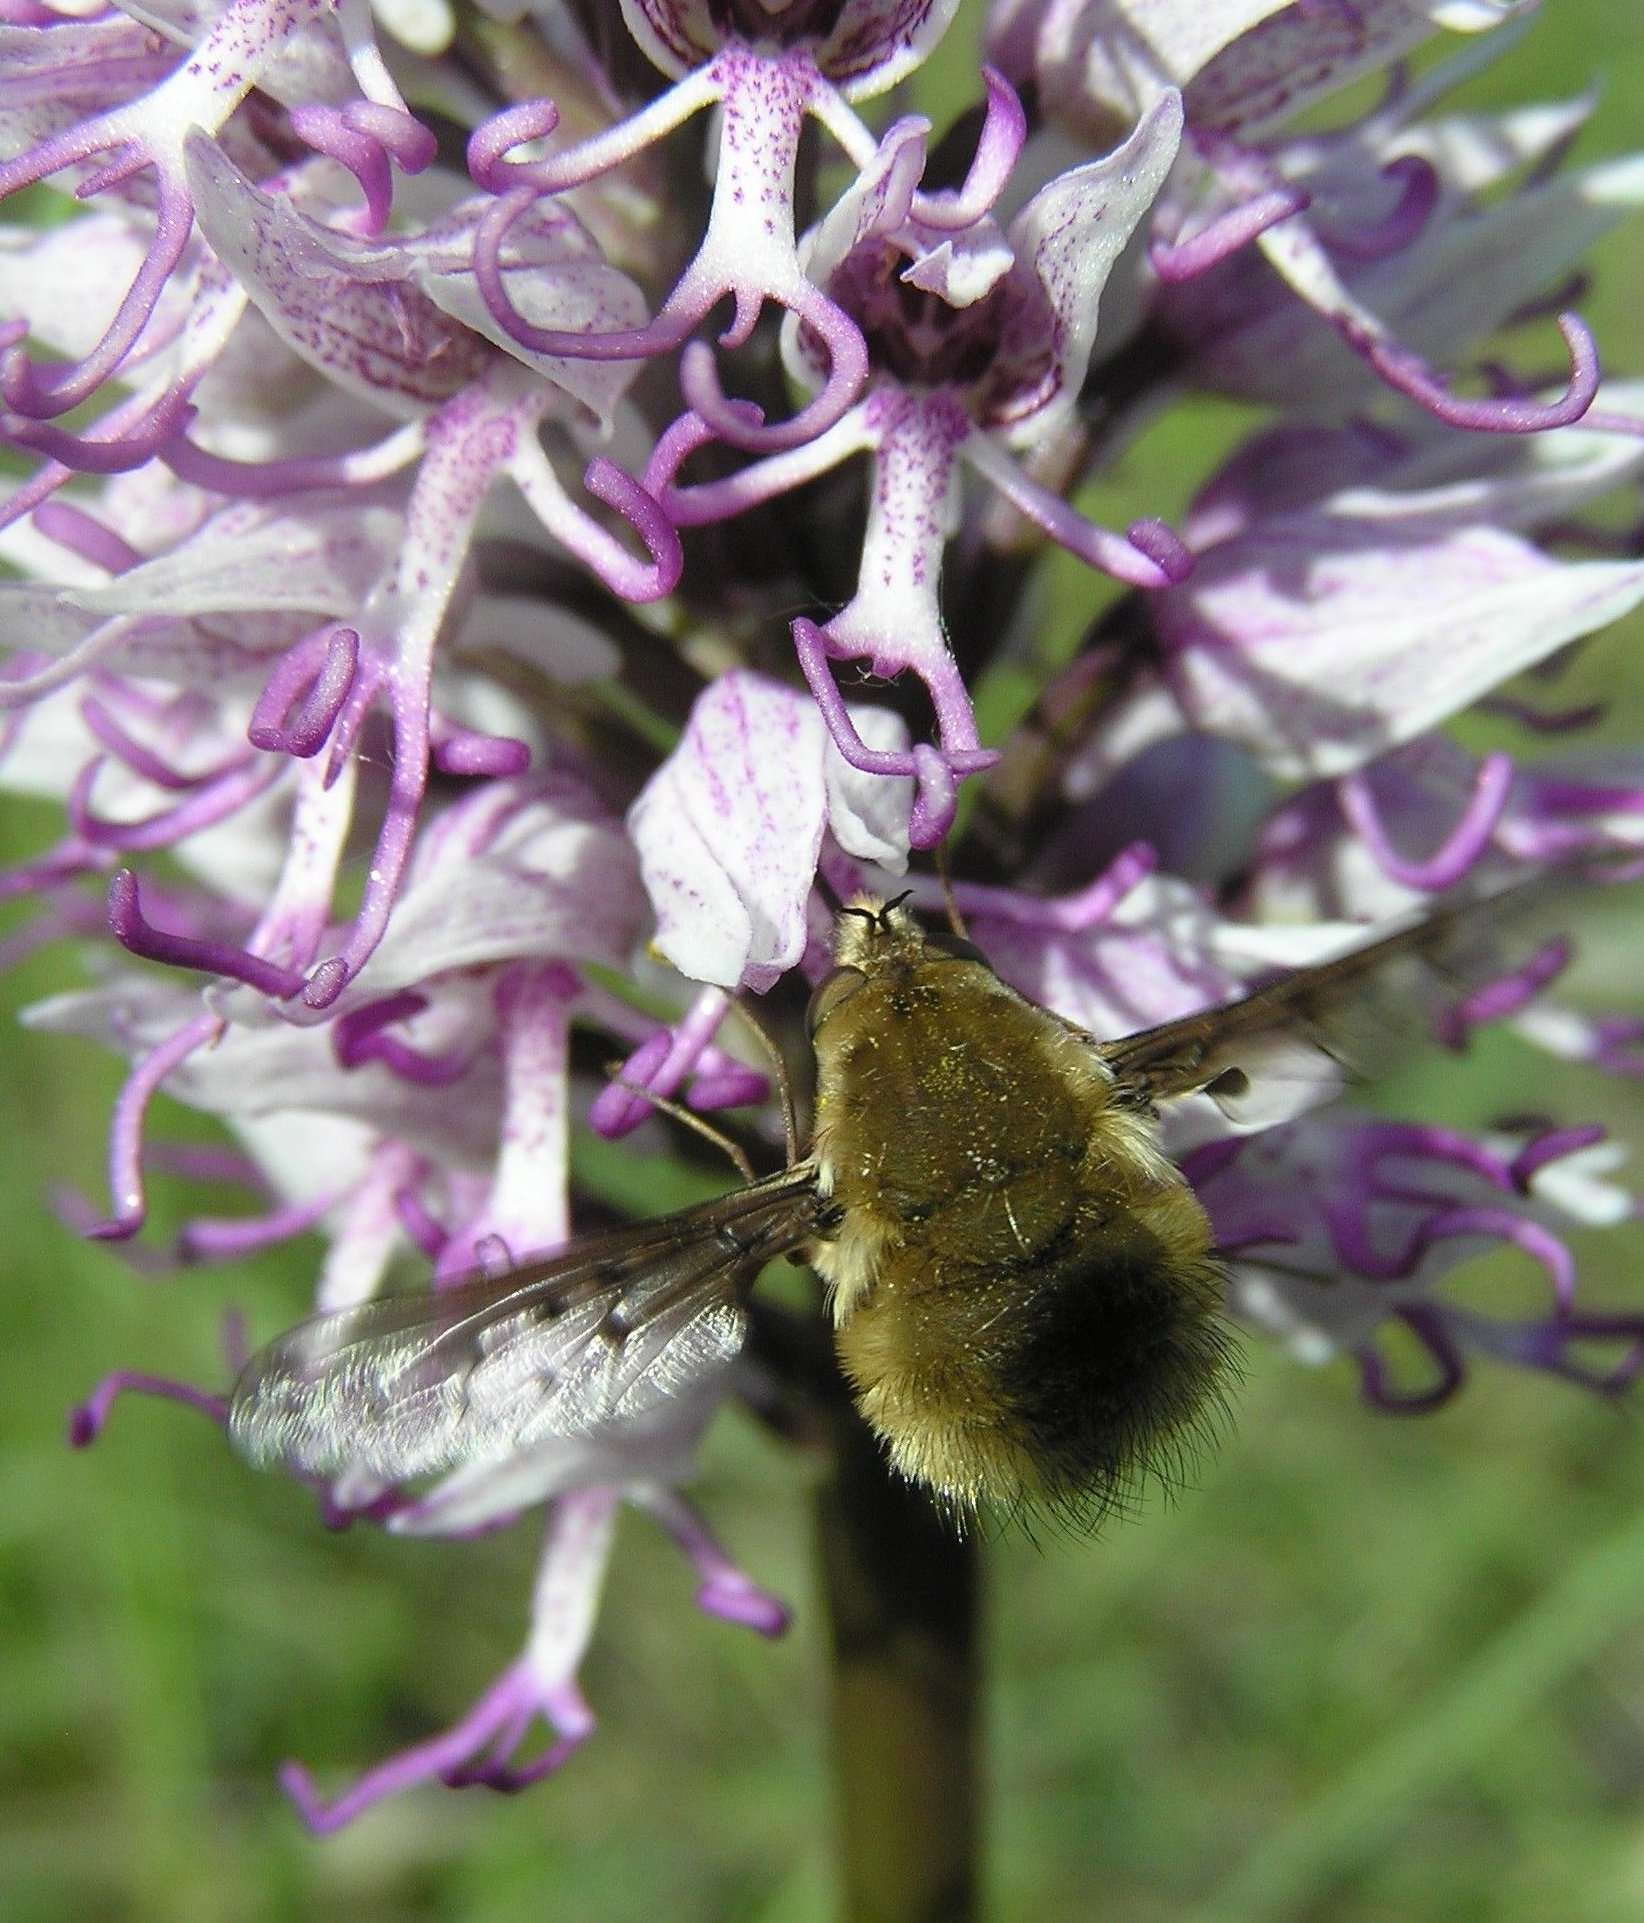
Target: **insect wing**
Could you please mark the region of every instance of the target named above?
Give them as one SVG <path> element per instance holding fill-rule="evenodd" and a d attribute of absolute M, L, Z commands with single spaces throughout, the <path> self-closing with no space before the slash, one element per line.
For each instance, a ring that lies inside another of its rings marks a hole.
<path fill-rule="evenodd" d="M 1208 1092 L 1237 1126 L 1248 1129 L 1271 1127 L 1337 1095 L 1347 1085 L 1386 1072 L 1407 1049 L 1433 1040 L 1438 1019 L 1474 989 L 1506 973 L 1501 935 L 1527 935 L 1539 912 L 1567 898 L 1573 879 L 1603 880 L 1603 872 L 1550 875 L 1438 909 L 1334 958 L 1297 971 L 1233 1003 L 1098 1045 L 1121 1086 L 1140 1103 L 1154 1105 L 1195 1093 Z"/>
<path fill-rule="evenodd" d="M 578 1434 L 640 1414 L 700 1381 L 736 1356 L 746 1333 L 742 1289 L 765 1261 L 806 1241 L 816 1228 L 815 1170 L 804 1164 L 777 1177 L 683 1211 L 585 1241 L 537 1264 L 429 1293 L 389 1296 L 302 1322 L 253 1358 L 231 1396 L 228 1432 L 251 1461 L 327 1477 L 355 1468 L 397 1481 L 468 1462 L 492 1460 L 547 1437 Z"/>

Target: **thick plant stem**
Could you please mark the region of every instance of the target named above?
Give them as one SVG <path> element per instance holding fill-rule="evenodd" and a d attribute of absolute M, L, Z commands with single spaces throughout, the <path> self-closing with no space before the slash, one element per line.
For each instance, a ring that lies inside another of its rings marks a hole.
<path fill-rule="evenodd" d="M 974 1532 L 962 1537 L 938 1515 L 926 1497 L 890 1473 L 874 1439 L 853 1411 L 839 1412 L 835 1472 L 819 1499 L 820 1559 L 831 1627 L 833 1754 L 839 1841 L 840 1915 L 844 1923 L 969 1923 L 979 1912 L 979 1550 Z"/>

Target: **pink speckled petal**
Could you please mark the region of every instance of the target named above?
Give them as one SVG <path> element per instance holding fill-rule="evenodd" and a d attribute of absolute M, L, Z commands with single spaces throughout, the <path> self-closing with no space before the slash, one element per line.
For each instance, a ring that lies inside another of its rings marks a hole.
<path fill-rule="evenodd" d="M 486 348 L 452 323 L 412 285 L 411 264 L 404 246 L 351 239 L 308 218 L 288 202 L 255 189 L 216 143 L 196 134 L 188 144 L 188 169 L 201 229 L 286 344 L 346 390 L 406 416 L 446 400 L 476 373 Z"/>
<path fill-rule="evenodd" d="M 824 727 L 812 701 L 750 672 L 738 670 L 722 675 L 697 699 L 683 739 L 635 802 L 628 821 L 657 919 L 656 946 L 684 975 L 720 986 L 766 988 L 804 952 L 805 914 L 828 804 L 823 768 Z"/>
<path fill-rule="evenodd" d="M 1194 725 L 1245 743 L 1275 772 L 1295 778 L 1343 774 L 1394 745 L 1424 733 L 1509 678 L 1644 601 L 1644 562 L 1553 562 L 1520 538 L 1487 525 L 1427 528 L 1418 521 L 1380 523 L 1353 517 L 1301 514 L 1276 518 L 1199 556 L 1191 579 L 1153 598 L 1171 688 Z"/>
<path fill-rule="evenodd" d="M 1011 276 L 1017 314 L 1006 336 L 993 387 L 1001 396 L 1006 431 L 1013 443 L 1037 442 L 1063 421 L 1075 405 L 1096 337 L 1101 295 L 1111 271 L 1156 198 L 1174 162 L 1183 132 L 1180 95 L 1168 90 L 1123 144 L 1104 158 L 1058 176 L 1038 192 L 1006 230 L 1017 260 Z M 1056 343 L 1051 367 L 1043 367 L 1046 335 Z"/>

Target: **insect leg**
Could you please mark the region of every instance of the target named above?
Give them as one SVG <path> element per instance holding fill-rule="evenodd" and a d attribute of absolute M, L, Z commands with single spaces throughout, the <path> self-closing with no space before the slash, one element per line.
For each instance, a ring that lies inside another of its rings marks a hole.
<path fill-rule="evenodd" d="M 792 1087 L 786 1060 L 777 1042 L 746 998 L 737 1003 L 738 1012 L 756 1038 L 771 1064 L 775 1074 L 784 1122 L 787 1162 L 790 1167 L 799 1160 L 799 1136 Z"/>
<path fill-rule="evenodd" d="M 969 941 L 969 931 L 957 903 L 952 880 L 947 843 L 938 844 L 935 855 L 939 881 L 946 913 L 951 931 L 961 941 Z"/>
<path fill-rule="evenodd" d="M 724 1152 L 747 1184 L 754 1184 L 758 1178 L 744 1149 L 731 1137 L 678 1103 L 626 1078 L 619 1072 L 621 1064 L 608 1065 L 608 1072 L 615 1083 L 692 1130 Z"/>

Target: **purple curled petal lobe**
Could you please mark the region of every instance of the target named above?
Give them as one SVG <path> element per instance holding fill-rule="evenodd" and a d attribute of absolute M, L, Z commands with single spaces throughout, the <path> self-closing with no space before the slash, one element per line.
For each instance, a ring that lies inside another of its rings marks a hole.
<path fill-rule="evenodd" d="M 256 702 L 247 731 L 249 740 L 259 749 L 306 758 L 319 753 L 353 688 L 359 663 L 360 637 L 357 629 L 339 626 L 306 636 L 276 665 Z"/>
<path fill-rule="evenodd" d="M 265 994 L 285 1001 L 300 993 L 305 982 L 301 974 L 225 942 L 198 939 L 157 929 L 142 915 L 137 877 L 131 870 L 121 870 L 111 880 L 109 890 L 109 926 L 116 939 L 131 953 L 168 965 L 219 975 L 244 982 Z"/>

